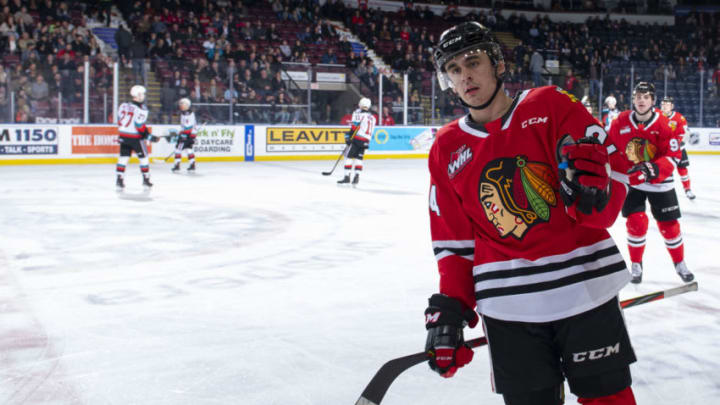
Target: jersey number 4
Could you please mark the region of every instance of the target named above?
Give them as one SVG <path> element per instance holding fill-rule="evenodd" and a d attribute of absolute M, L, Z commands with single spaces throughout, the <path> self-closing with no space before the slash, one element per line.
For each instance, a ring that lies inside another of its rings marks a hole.
<path fill-rule="evenodd" d="M 440 211 L 437 202 L 436 190 L 436 186 L 433 184 L 430 189 L 429 200 L 429 207 L 431 211 L 435 212 L 437 216 L 440 216 Z"/>

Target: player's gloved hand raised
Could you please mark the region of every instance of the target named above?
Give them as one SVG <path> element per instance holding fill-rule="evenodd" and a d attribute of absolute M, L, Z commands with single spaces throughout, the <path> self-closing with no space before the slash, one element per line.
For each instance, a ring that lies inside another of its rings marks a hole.
<path fill-rule="evenodd" d="M 560 177 L 560 193 L 566 206 L 570 207 L 575 204 L 578 211 L 585 214 L 591 214 L 594 206 L 598 212 L 603 210 L 609 201 L 610 168 L 607 150 L 595 137 L 584 137 L 573 143 L 562 146 L 561 150 Z"/>
<path fill-rule="evenodd" d="M 431 369 L 446 378 L 452 377 L 458 369 L 469 363 L 473 357 L 473 350 L 464 342 L 463 329 L 466 325 L 473 327 L 478 323 L 478 315 L 471 309 L 464 308 L 460 301 L 442 294 L 433 294 L 429 300 L 429 307 L 425 310 L 426 328 L 428 332 L 425 349 L 429 356 L 429 365 Z"/>
<path fill-rule="evenodd" d="M 658 177 L 659 173 L 659 169 L 656 163 L 650 162 L 641 162 L 632 167 L 628 172 L 629 183 L 633 186 L 641 184 L 646 182 L 650 182 Z"/>

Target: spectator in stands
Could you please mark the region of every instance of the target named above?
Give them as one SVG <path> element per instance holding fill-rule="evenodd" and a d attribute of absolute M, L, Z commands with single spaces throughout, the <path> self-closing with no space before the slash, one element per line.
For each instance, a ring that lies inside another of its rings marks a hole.
<path fill-rule="evenodd" d="M 296 35 L 298 40 L 305 44 L 310 44 L 314 42 L 313 40 L 314 36 L 312 31 L 311 30 L 310 26 L 306 26 L 302 32 L 298 32 Z"/>
<path fill-rule="evenodd" d="M 12 122 L 12 117 L 10 116 L 9 105 L 9 101 L 7 95 L 7 91 L 4 86 L 0 86 L 0 121 L 6 122 L 4 121 Z"/>
<path fill-rule="evenodd" d="M 29 95 L 31 100 L 36 100 L 34 101 L 42 100 L 47 98 L 49 94 L 49 87 L 42 74 L 38 73 L 34 76 L 34 81 L 31 85 Z"/>
<path fill-rule="evenodd" d="M 268 74 L 268 69 L 261 69 L 259 72 L 259 76 L 254 82 L 252 87 L 255 88 L 259 95 L 264 98 L 268 94 L 274 94 L 272 90 L 272 83 L 270 78 Z"/>
<path fill-rule="evenodd" d="M 538 50 L 531 46 L 532 54 L 530 60 L 529 69 L 532 75 L 533 81 L 535 87 L 539 87 L 543 85 L 542 76 L 541 76 L 544 70 L 544 60 L 542 56 Z"/>
<path fill-rule="evenodd" d="M 145 83 L 145 59 L 147 55 L 147 47 L 143 39 L 139 37 L 136 37 L 131 46 L 131 54 L 134 78 L 134 83 Z"/>
<path fill-rule="evenodd" d="M 225 91 L 223 97 L 225 101 L 225 102 L 232 103 L 236 103 L 239 97 L 239 94 L 237 90 L 233 87 L 228 87 Z"/>
<path fill-rule="evenodd" d="M 189 89 L 187 80 L 184 76 L 180 80 L 180 84 L 176 88 L 177 99 L 184 98 L 188 98 L 190 95 L 190 89 Z"/>
<path fill-rule="evenodd" d="M 335 54 L 334 48 L 330 47 L 328 47 L 325 52 L 322 56 L 321 59 L 321 63 L 326 64 L 337 64 L 338 62 L 337 57 Z"/>
<path fill-rule="evenodd" d="M 715 90 L 715 97 L 720 97 L 720 62 L 718 62 L 716 67 L 711 77 L 711 80 L 714 86 Z"/>
<path fill-rule="evenodd" d="M 76 58 L 76 54 L 72 47 L 70 43 L 66 43 L 68 44 L 63 44 L 63 48 L 62 48 L 58 51 L 57 56 L 58 59 L 63 58 L 64 61 L 70 60 L 73 64 L 72 59 Z M 64 58 L 65 55 L 69 56 L 69 58 Z"/>
<path fill-rule="evenodd" d="M 179 98 L 175 89 L 171 84 L 171 80 L 164 80 L 162 86 L 160 98 L 161 104 L 161 108 L 160 121 L 164 123 L 168 124 L 172 122 L 172 115 L 175 111 L 176 102 Z"/>
<path fill-rule="evenodd" d="M 127 66 L 131 58 L 130 54 L 130 50 L 133 40 L 132 35 L 126 28 L 125 24 L 121 24 L 115 34 L 114 38 L 118 48 L 118 54 L 123 65 Z"/>
<path fill-rule="evenodd" d="M 380 125 L 383 126 L 393 126 L 396 124 L 394 119 L 391 113 L 390 114 L 390 110 L 387 106 L 383 106 L 382 111 L 383 112 L 382 117 L 382 121 Z"/>
<path fill-rule="evenodd" d="M 577 78 L 574 74 L 572 68 L 569 68 L 566 73 L 564 87 L 569 93 L 573 94 L 577 98 L 581 100 L 582 96 L 579 82 Z"/>
<path fill-rule="evenodd" d="M 278 93 L 273 107 L 274 111 L 273 118 L 273 122 L 283 124 L 289 123 L 291 119 L 291 115 L 287 106 L 287 104 L 290 104 L 289 100 L 286 98 L 286 94 L 283 92 Z"/>

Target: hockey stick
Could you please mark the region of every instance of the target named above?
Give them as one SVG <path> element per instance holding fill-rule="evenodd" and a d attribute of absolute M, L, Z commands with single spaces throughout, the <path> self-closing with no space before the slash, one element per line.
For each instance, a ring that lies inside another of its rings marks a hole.
<path fill-rule="evenodd" d="M 347 144 L 338 158 L 335 163 L 331 170 L 326 172 L 322 172 L 322 175 L 327 176 L 331 175 L 334 171 L 343 157 L 345 157 L 348 152 L 356 133 L 359 128 L 358 126 L 355 131 L 350 138 L 350 142 Z"/>
<path fill-rule="evenodd" d="M 168 163 L 168 159 L 169 159 L 174 156 L 174 155 L 176 151 L 174 149 L 164 160 L 164 162 Z M 200 132 L 200 130 L 204 129 L 207 123 L 207 121 L 206 121 L 198 128 L 197 132 Z M 168 139 L 172 136 L 170 135 L 166 135 L 163 137 L 167 137 Z"/>
<path fill-rule="evenodd" d="M 377 371 L 354 405 L 379 405 L 387 392 L 390 386 L 398 376 L 406 370 L 416 365 L 427 361 L 429 357 L 427 352 L 421 352 L 394 359 L 387 362 Z M 680 286 L 624 300 L 620 302 L 621 308 L 627 308 L 670 297 L 692 291 L 698 290 L 698 283 L 695 281 Z M 466 341 L 466 343 L 469 347 L 474 348 L 488 344 L 485 336 Z"/>

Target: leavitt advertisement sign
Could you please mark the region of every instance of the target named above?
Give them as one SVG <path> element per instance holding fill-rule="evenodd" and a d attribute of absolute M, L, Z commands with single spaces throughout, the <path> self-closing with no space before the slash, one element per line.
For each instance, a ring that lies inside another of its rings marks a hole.
<path fill-rule="evenodd" d="M 341 151 L 345 148 L 345 134 L 349 128 L 315 127 L 268 127 L 266 131 L 266 152 L 318 152 Z"/>

